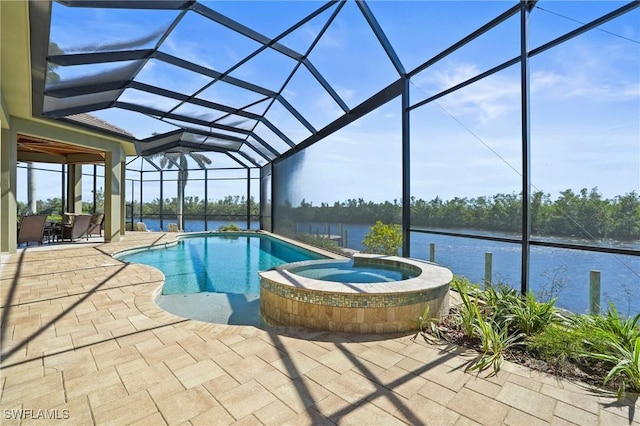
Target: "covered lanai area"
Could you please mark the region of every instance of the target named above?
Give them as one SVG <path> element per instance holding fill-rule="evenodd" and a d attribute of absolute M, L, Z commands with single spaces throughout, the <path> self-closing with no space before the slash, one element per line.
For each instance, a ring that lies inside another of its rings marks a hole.
<path fill-rule="evenodd" d="M 69 199 L 65 211 L 74 212 L 77 205 L 76 192 L 79 188 L 75 185 L 80 164 L 104 164 L 106 182 L 105 189 L 105 229 L 104 236 L 106 241 L 117 241 L 124 233 L 124 211 L 125 201 L 123 191 L 125 156 L 135 154 L 134 142 L 126 139 L 125 134 L 114 132 L 114 127 L 105 125 L 100 128 L 89 128 L 80 124 L 63 123 L 45 118 L 33 109 L 38 96 L 33 84 L 44 77 L 44 69 L 38 70 L 32 67 L 33 51 L 28 2 L 7 2 L 2 5 L 1 26 L 2 35 L 1 102 L 0 112 L 2 131 L 0 157 L 2 184 L 0 210 L 1 232 L 0 241 L 0 251 L 9 253 L 15 252 L 17 239 L 16 178 L 18 162 L 35 162 L 66 165 L 69 171 L 68 189 Z"/>

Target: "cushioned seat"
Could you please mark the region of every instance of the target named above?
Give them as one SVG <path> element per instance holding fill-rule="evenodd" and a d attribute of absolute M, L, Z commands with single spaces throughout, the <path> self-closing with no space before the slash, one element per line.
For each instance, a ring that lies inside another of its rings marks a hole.
<path fill-rule="evenodd" d="M 98 232 L 101 237 L 102 235 L 102 229 L 104 218 L 104 214 L 102 213 L 96 213 L 91 216 L 91 219 L 87 233 L 89 236 Z"/>
<path fill-rule="evenodd" d="M 71 225 L 64 225 L 62 228 L 62 239 L 63 241 L 68 239 L 72 241 L 84 237 L 88 240 L 88 231 L 92 216 L 90 215 L 75 215 L 71 216 L 73 219 Z"/>
<path fill-rule="evenodd" d="M 29 242 L 36 242 L 41 245 L 43 240 L 45 225 L 47 217 L 46 215 L 33 215 L 22 217 L 19 227 L 17 244 L 22 244 L 24 243 L 28 245 Z"/>

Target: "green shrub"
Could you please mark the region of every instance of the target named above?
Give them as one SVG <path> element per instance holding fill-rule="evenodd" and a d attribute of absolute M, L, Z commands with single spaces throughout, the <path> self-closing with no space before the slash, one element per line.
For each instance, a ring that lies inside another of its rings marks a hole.
<path fill-rule="evenodd" d="M 454 273 L 450 286 L 454 290 L 459 292 L 464 290 L 468 292 L 472 290 L 477 291 L 481 288 L 477 284 L 473 284 L 469 279 L 464 276 L 460 275 L 455 275 Z"/>
<path fill-rule="evenodd" d="M 429 306 L 427 305 L 422 315 L 418 319 L 418 330 L 412 339 L 415 340 L 420 333 L 426 341 L 430 343 L 435 343 L 439 342 L 442 336 L 438 327 L 439 318 L 429 317 Z"/>
<path fill-rule="evenodd" d="M 49 214 L 47 217 L 47 222 L 51 222 L 60 223 L 62 222 L 62 215 L 56 214 Z"/>
<path fill-rule="evenodd" d="M 471 339 L 476 337 L 477 325 L 478 318 L 482 317 L 480 309 L 478 305 L 478 297 L 475 295 L 470 295 L 469 289 L 459 288 L 458 291 L 462 301 L 459 312 L 459 318 L 458 322 L 464 334 Z"/>
<path fill-rule="evenodd" d="M 498 322 L 502 324 L 508 322 L 508 315 L 513 311 L 514 307 L 519 304 L 519 296 L 515 289 L 503 284 L 492 285 L 487 285 L 483 291 L 477 295 L 482 299 Z"/>
<path fill-rule="evenodd" d="M 563 374 L 571 372 L 576 366 L 584 368 L 588 367 L 586 360 L 579 355 L 585 351 L 585 330 L 580 328 L 576 328 L 566 323 L 557 322 L 551 324 L 540 332 L 527 337 L 525 342 L 528 351 L 534 355 L 538 359 L 556 368 Z"/>
<path fill-rule="evenodd" d="M 430 334 L 440 337 L 453 337 L 454 341 L 476 347 L 480 353 L 477 358 L 470 362 L 465 371 L 484 370 L 493 366 L 493 375 L 499 371 L 506 354 L 514 347 L 522 347 L 519 353 L 534 360 L 543 361 L 557 373 L 580 378 L 599 378 L 605 386 L 616 386 L 618 398 L 622 398 L 627 391 L 640 393 L 640 313 L 631 318 L 621 317 L 613 304 L 604 315 L 577 315 L 563 313 L 554 306 L 556 299 L 540 303 L 531 292 L 523 296 L 509 286 L 489 285 L 482 290 L 464 277 L 455 275 L 450 287 L 459 293 L 461 303 L 457 309 L 452 309 L 449 317 L 437 324 L 427 325 L 426 314 L 421 317 L 421 328 L 430 327 L 438 332 Z"/>
<path fill-rule="evenodd" d="M 398 255 L 398 251 L 402 245 L 402 234 L 400 225 L 397 224 L 391 225 L 384 224 L 380 221 L 376 221 L 375 225 L 371 228 L 369 232 L 365 237 L 362 243 L 368 253 L 387 255 L 393 256 Z"/>
<path fill-rule="evenodd" d="M 221 225 L 218 229 L 219 231 L 224 232 L 231 232 L 240 231 L 240 229 L 237 225 L 233 224 L 228 224 L 230 225 Z"/>
<path fill-rule="evenodd" d="M 640 392 L 640 329 L 638 325 L 640 321 L 640 313 L 632 318 L 624 318 L 620 317 L 614 305 L 611 304 L 605 315 L 587 316 L 581 316 L 578 325 L 585 335 L 584 341 L 585 347 L 580 356 L 604 362 L 609 371 L 603 381 L 605 385 L 612 380 L 619 379 L 618 398 L 622 398 L 628 386 L 634 392 Z"/>
<path fill-rule="evenodd" d="M 590 357 L 601 360 L 613 365 L 604 379 L 603 384 L 606 384 L 613 379 L 619 378 L 620 382 L 617 392 L 618 399 L 621 399 L 624 395 L 628 386 L 631 390 L 636 393 L 640 392 L 640 339 L 636 339 L 632 348 L 629 348 L 617 343 L 612 342 L 608 342 L 608 351 L 604 353 L 588 353 Z"/>
<path fill-rule="evenodd" d="M 613 304 L 611 304 L 605 315 L 599 315 L 592 317 L 592 328 L 602 336 L 605 340 L 617 343 L 626 348 L 632 350 L 636 342 L 640 336 L 640 330 L 639 326 L 640 318 L 640 313 L 632 318 L 622 318 Z"/>
<path fill-rule="evenodd" d="M 525 297 L 514 297 L 513 304 L 505 309 L 505 317 L 506 321 L 520 331 L 529 336 L 543 330 L 550 324 L 558 320 L 559 318 L 556 313 L 554 306 L 556 298 L 544 303 L 537 302 L 533 293 L 529 292 Z"/>
<path fill-rule="evenodd" d="M 495 375 L 499 372 L 504 361 L 506 351 L 517 345 L 522 345 L 523 333 L 511 333 L 506 325 L 497 323 L 493 318 L 482 317 L 478 311 L 477 320 L 475 324 L 476 334 L 480 340 L 482 354 L 472 362 L 466 371 L 472 371 L 477 370 L 482 371 L 491 366 L 494 371 L 489 375 Z"/>

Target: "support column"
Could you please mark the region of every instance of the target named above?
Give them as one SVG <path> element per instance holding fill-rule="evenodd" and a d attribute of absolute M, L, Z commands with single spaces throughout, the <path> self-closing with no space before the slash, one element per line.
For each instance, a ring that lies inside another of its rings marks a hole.
<path fill-rule="evenodd" d="M 121 187 L 120 206 L 120 216 L 119 214 L 120 222 L 119 226 L 120 232 L 120 236 L 124 236 L 126 231 L 126 199 L 125 195 L 126 181 L 126 157 L 123 152 L 121 155 L 120 168 L 120 183 Z M 141 198 L 142 196 L 142 188 L 141 190 Z M 133 202 L 133 198 L 131 201 Z"/>
<path fill-rule="evenodd" d="M 410 103 L 409 98 L 409 79 L 405 77 L 403 86 L 401 111 L 402 117 L 402 233 L 403 239 L 402 252 L 402 256 L 406 257 L 410 257 L 410 225 L 411 215 L 410 211 L 411 207 L 410 174 L 410 114 L 409 107 Z"/>
<path fill-rule="evenodd" d="M 164 183 L 163 172 L 161 169 L 159 173 L 160 175 L 160 201 L 159 205 L 160 223 L 160 231 L 164 230 L 163 221 L 164 214 L 164 210 L 163 203 L 164 203 L 163 192 Z"/>
<path fill-rule="evenodd" d="M 92 205 L 92 209 L 91 211 L 94 215 L 97 211 L 97 166 L 93 164 L 93 190 L 92 192 L 93 196 Z"/>
<path fill-rule="evenodd" d="M 106 152 L 105 165 L 105 223 L 104 232 L 105 242 L 116 242 L 120 240 L 120 236 L 124 233 L 124 162 L 125 158 L 122 151 L 119 147 L 117 150 Z"/>
<path fill-rule="evenodd" d="M 8 230 L 8 227 L 3 218 L 7 217 L 6 216 L 4 205 L 5 200 L 3 194 L 5 194 L 4 185 L 4 181 L 3 177 L 5 168 L 3 161 L 4 155 L 3 157 L 4 146 L 3 141 L 7 135 L 6 136 L 5 130 L 1 128 L 2 123 L 0 119 L 0 229 Z M 4 243 L 5 234 L 8 234 L 8 232 L 0 232 L 0 253 L 4 252 L 5 241 Z M 3 104 L 0 104 L 0 114 L 2 114 L 2 118 L 4 118 Z M 0 92 L 0 102 L 3 101 Z"/>
<path fill-rule="evenodd" d="M 530 137 L 529 96 L 530 92 L 529 85 L 529 79 L 530 75 L 528 58 L 529 24 L 529 12 L 535 3 L 528 0 L 521 0 L 520 22 L 521 28 L 521 37 L 520 41 L 521 47 L 521 109 L 522 183 L 522 225 L 521 229 L 522 235 L 521 278 L 521 293 L 526 294 L 529 289 L 530 247 L 531 228 L 530 203 L 531 196 L 530 169 Z"/>
<path fill-rule="evenodd" d="M 17 153 L 17 135 L 9 129 L 0 129 L 0 230 L 0 252 L 4 252 L 15 253 L 17 244 L 17 215 L 16 192 L 16 175 Z"/>
<path fill-rule="evenodd" d="M 251 227 L 251 169 L 247 169 L 247 188 L 246 211 L 246 229 L 250 229 Z"/>
<path fill-rule="evenodd" d="M 139 222 L 143 222 L 143 187 L 142 176 L 142 172 L 140 172 L 139 189 Z M 135 204 L 133 197 L 132 197 L 131 201 L 132 205 L 136 205 Z M 125 180 L 122 181 L 126 182 L 126 177 L 125 175 Z M 132 186 L 134 182 L 135 181 L 132 181 Z"/>
<path fill-rule="evenodd" d="M 60 214 L 62 215 L 65 211 L 68 211 L 67 206 L 67 187 L 68 187 L 66 179 L 67 174 L 66 171 L 67 167 L 65 164 L 61 164 L 61 169 L 60 173 L 61 179 L 60 185 L 61 197 L 61 210 Z"/>
<path fill-rule="evenodd" d="M 208 176 L 208 169 L 204 168 L 204 173 L 205 176 L 204 183 L 204 230 L 208 232 L 208 181 L 209 183 Z"/>
<path fill-rule="evenodd" d="M 68 190 L 67 192 L 68 196 L 67 201 L 67 212 L 78 213 L 78 214 L 83 212 L 82 205 L 82 165 L 78 164 L 68 164 L 67 186 Z"/>
<path fill-rule="evenodd" d="M 64 212 L 75 213 L 75 169 L 72 164 L 67 164 L 67 171 L 66 180 L 65 184 L 67 197 L 66 202 L 64 209 Z"/>

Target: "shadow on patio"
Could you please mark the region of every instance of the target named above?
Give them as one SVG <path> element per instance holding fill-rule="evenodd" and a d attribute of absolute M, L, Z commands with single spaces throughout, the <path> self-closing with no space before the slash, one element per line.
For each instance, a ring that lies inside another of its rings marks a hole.
<path fill-rule="evenodd" d="M 635 424 L 636 400 L 615 401 L 614 397 L 575 383 L 569 383 L 507 362 L 498 376 L 491 378 L 464 373 L 464 367 L 473 355 L 458 347 L 433 346 L 405 335 L 362 335 L 275 328 L 210 324 L 181 318 L 159 309 L 151 297 L 164 280 L 158 270 L 142 265 L 121 263 L 109 254 L 141 244 L 162 244 L 170 238 L 160 233 L 130 234 L 120 243 L 93 246 L 81 245 L 62 250 L 26 250 L 11 256 L 2 271 L 2 406 L 11 417 L 4 420 L 8 424 L 44 412 L 66 418 L 74 424 L 126 424 L 138 422 L 157 424 L 227 424 L 241 422 L 265 424 L 328 424 L 339 423 L 374 424 L 550 424 L 556 422 L 583 424 Z"/>

